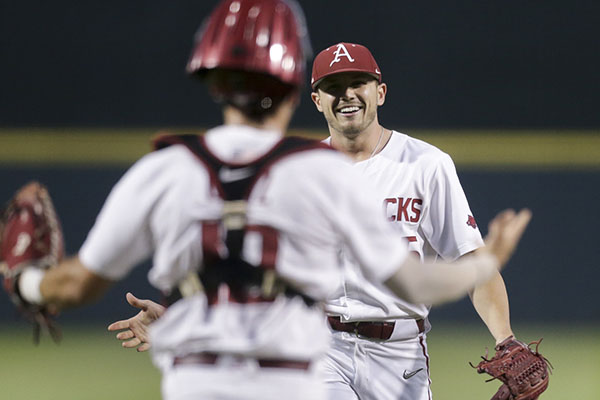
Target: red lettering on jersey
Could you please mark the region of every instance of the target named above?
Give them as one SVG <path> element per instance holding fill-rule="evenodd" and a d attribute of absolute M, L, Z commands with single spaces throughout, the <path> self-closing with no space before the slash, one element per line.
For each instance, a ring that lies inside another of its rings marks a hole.
<path fill-rule="evenodd" d="M 397 202 L 396 198 L 386 198 L 383 203 L 384 213 L 389 221 L 394 221 L 396 220 L 396 216 L 395 213 L 393 213 L 388 216 L 388 212 L 387 212 L 389 203 L 390 204 L 396 204 Z"/>
<path fill-rule="evenodd" d="M 400 197 L 397 199 L 399 200 L 398 207 L 398 212 L 396 220 L 399 221 L 409 221 L 408 212 L 408 206 L 410 203 L 412 199 L 408 197 L 404 202 L 404 198 Z"/>
<path fill-rule="evenodd" d="M 412 202 L 412 206 L 411 209 L 414 214 L 410 219 L 410 222 L 418 222 L 420 218 L 421 213 L 421 209 L 422 201 L 423 200 L 415 198 Z M 417 205 L 419 206 L 417 209 Z"/>
<path fill-rule="evenodd" d="M 408 236 L 405 238 L 409 241 L 407 242 L 417 242 L 417 237 L 415 236 Z"/>
<path fill-rule="evenodd" d="M 415 223 L 420 220 L 423 202 L 422 199 L 398 197 L 396 198 L 385 198 L 383 202 L 383 207 L 384 213 L 389 221 L 396 221 L 400 222 L 403 221 Z M 390 210 L 389 205 L 398 205 Z"/>

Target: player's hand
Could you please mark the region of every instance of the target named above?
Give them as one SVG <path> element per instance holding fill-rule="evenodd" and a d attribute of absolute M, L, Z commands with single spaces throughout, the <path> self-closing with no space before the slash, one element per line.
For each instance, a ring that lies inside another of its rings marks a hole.
<path fill-rule="evenodd" d="M 148 335 L 148 328 L 150 324 L 161 316 L 166 308 L 150 300 L 143 300 L 139 299 L 132 294 L 128 292 L 126 298 L 129 304 L 141 310 L 138 314 L 126 320 L 116 321 L 108 326 L 108 331 L 121 331 L 115 337 L 122 341 L 122 346 L 126 348 L 133 348 L 137 347 L 137 352 L 143 352 L 149 350 L 151 346 Z"/>
<path fill-rule="evenodd" d="M 498 260 L 501 267 L 505 265 L 511 257 L 527 226 L 532 216 L 530 209 L 523 209 L 516 213 L 513 209 L 501 211 L 489 224 L 488 234 L 485 239 L 485 249 L 494 255 Z"/>

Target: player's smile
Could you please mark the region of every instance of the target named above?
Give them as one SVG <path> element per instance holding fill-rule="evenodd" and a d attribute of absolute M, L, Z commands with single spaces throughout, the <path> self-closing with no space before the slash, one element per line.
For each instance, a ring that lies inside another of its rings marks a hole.
<path fill-rule="evenodd" d="M 335 110 L 336 113 L 339 114 L 344 117 L 353 117 L 359 114 L 359 112 L 365 108 L 361 105 L 341 105 L 343 106 L 338 106 Z"/>

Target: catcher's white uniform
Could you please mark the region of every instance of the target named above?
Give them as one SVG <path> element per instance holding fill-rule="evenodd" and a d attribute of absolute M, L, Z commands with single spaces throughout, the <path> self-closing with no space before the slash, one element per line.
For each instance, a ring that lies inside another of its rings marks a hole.
<path fill-rule="evenodd" d="M 274 302 L 245 304 L 223 302 L 208 307 L 205 296 L 197 295 L 177 301 L 151 328 L 154 362 L 163 371 L 163 394 L 166 399 L 218 398 L 227 399 L 323 399 L 324 392 L 316 362 L 327 349 L 330 336 L 320 308 L 306 305 L 299 297 L 278 297 Z M 362 274 L 377 282 L 385 280 L 401 265 L 407 254 L 402 234 L 386 223 L 367 189 L 368 184 L 344 155 L 326 148 L 292 154 L 276 162 L 266 175 L 261 176 L 248 201 L 248 223 L 273 227 L 279 231 L 276 265 L 277 272 L 296 289 L 318 300 L 327 298 L 341 282 L 342 267 L 338 249 L 343 246 L 362 266 Z M 148 275 L 151 283 L 160 290 L 169 290 L 202 263 L 202 221 L 220 219 L 223 202 L 211 189 L 208 171 L 185 146 L 175 145 L 143 157 L 133 166 L 113 189 L 80 252 L 82 262 L 99 275 L 115 280 L 123 277 L 138 263 L 153 255 L 153 265 Z M 280 133 L 260 131 L 246 126 L 222 126 L 209 131 L 205 136 L 207 147 L 219 158 L 228 162 L 246 162 L 261 156 L 271 149 L 281 138 Z M 248 263 L 257 265 L 261 257 L 261 237 L 246 237 L 243 254 Z M 175 358 L 198 353 L 218 354 L 216 358 L 197 364 L 175 365 Z M 270 368 L 259 361 L 276 359 L 292 363 L 311 362 L 308 370 L 297 368 Z M 130 223 L 123 227 L 123 219 Z"/>
<path fill-rule="evenodd" d="M 331 399 L 385 400 L 389 399 L 424 400 L 431 399 L 427 350 L 425 338 L 430 326 L 427 318 L 430 306 L 423 304 L 411 304 L 397 298 L 384 287 L 366 281 L 349 252 L 344 253 L 346 272 L 345 280 L 327 305 L 326 312 L 344 322 L 359 321 L 396 321 L 388 340 L 372 339 L 350 332 L 333 331 L 333 343 L 326 366 L 326 377 Z M 373 157 L 355 164 L 355 168 L 378 189 L 377 195 L 388 220 L 402 235 L 408 243 L 409 250 L 416 252 L 423 258 L 440 256 L 447 261 L 451 261 L 484 245 L 450 156 L 431 145 L 398 132 L 392 132 L 391 138 L 383 150 Z"/>

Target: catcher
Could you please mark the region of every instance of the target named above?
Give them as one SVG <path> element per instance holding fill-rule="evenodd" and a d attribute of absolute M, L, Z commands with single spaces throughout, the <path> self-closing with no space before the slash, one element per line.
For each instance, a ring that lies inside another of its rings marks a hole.
<path fill-rule="evenodd" d="M 496 353 L 491 359 L 487 359 L 487 351 L 482 361 L 477 366 L 471 365 L 479 373 L 487 373 L 493 377 L 487 381 L 498 379 L 504 383 L 490 400 L 536 400 L 547 389 L 549 381 L 550 364 L 547 359 L 538 352 L 539 345 L 542 340 L 532 342 L 528 345 L 510 336 L 495 347 Z M 535 351 L 530 348 L 531 344 L 536 344 Z"/>

